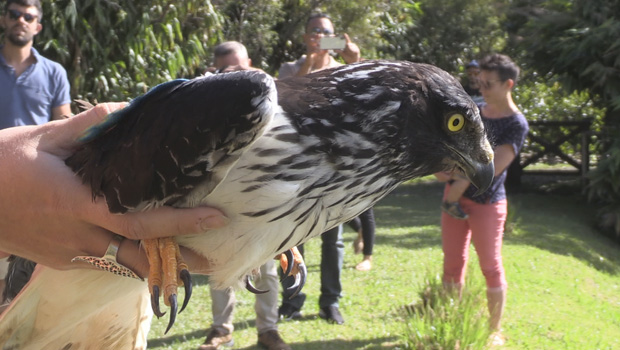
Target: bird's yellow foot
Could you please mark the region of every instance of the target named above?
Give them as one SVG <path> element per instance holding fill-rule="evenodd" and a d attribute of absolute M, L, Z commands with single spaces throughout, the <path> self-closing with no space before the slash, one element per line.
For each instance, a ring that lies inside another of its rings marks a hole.
<path fill-rule="evenodd" d="M 164 304 L 170 307 L 170 319 L 166 330 L 166 334 L 175 322 L 178 307 L 177 298 L 177 287 L 182 283 L 185 289 L 185 297 L 180 312 L 184 310 L 188 303 L 192 292 L 192 285 L 191 278 L 187 265 L 183 260 L 178 245 L 172 237 L 166 238 L 142 240 L 150 265 L 148 280 L 149 290 L 151 294 L 151 303 L 154 314 L 161 318 L 165 313 L 160 312 L 159 301 L 160 294 L 163 289 Z"/>
<path fill-rule="evenodd" d="M 292 298 L 299 293 L 305 284 L 306 281 L 307 271 L 303 258 L 297 247 L 294 247 L 280 255 L 280 262 L 285 278 L 291 276 L 295 276 L 295 283 L 287 289 L 295 289 L 295 291 L 290 298 Z"/>

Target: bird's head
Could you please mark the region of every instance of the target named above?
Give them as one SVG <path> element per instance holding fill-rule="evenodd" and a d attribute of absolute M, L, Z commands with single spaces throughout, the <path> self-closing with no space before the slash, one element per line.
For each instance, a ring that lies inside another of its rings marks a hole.
<path fill-rule="evenodd" d="M 402 61 L 363 61 L 358 63 L 318 72 L 305 77 L 303 96 L 294 99 L 287 96 L 280 100 L 302 100 L 306 103 L 287 106 L 293 112 L 300 104 L 316 111 L 315 115 L 324 114 L 318 118 L 328 119 L 330 124 L 338 124 L 340 129 L 350 130 L 372 142 L 379 157 L 392 176 L 401 181 L 442 171 L 461 170 L 481 192 L 489 188 L 494 176 L 493 151 L 488 141 L 478 108 L 455 78 L 446 72 L 434 66 Z M 281 85 L 296 84 L 294 79 L 289 83 L 283 81 Z M 308 115 L 308 111 L 299 111 L 300 115 Z"/>
<path fill-rule="evenodd" d="M 446 72 L 434 66 L 422 64 L 412 64 L 411 79 L 419 79 L 419 83 L 410 83 L 410 98 L 411 105 L 405 106 L 410 109 L 406 112 L 411 117 L 418 120 L 418 124 L 411 124 L 409 133 L 417 133 L 417 137 L 412 138 L 416 143 L 415 147 L 425 148 L 430 156 L 434 158 L 433 165 L 441 158 L 440 166 L 445 170 L 463 172 L 478 189 L 478 193 L 484 192 L 492 183 L 494 176 L 493 150 L 488 140 L 486 132 L 480 116 L 479 109 L 455 78 Z M 426 124 L 423 128 L 417 127 L 421 124 Z"/>

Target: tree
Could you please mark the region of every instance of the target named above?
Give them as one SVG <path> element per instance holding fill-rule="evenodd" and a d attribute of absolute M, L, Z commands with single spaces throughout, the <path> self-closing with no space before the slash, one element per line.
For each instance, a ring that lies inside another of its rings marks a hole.
<path fill-rule="evenodd" d="M 568 91 L 576 90 L 585 91 L 594 96 L 599 96 L 603 104 L 607 109 L 607 122 L 616 124 L 620 122 L 620 51 L 620 2 L 613 0 L 590 1 L 586 0 L 536 0 L 532 1 L 521 1 L 511 10 L 513 23 L 524 23 L 520 25 L 515 25 L 512 31 L 513 41 L 520 50 L 527 53 L 528 64 L 535 68 L 540 74 L 557 76 Z"/>
<path fill-rule="evenodd" d="M 608 136 L 596 169 L 589 174 L 588 196 L 590 200 L 600 206 L 598 221 L 603 228 L 611 230 L 616 236 L 620 238 L 620 186 L 618 174 L 620 174 L 620 146 L 617 128 L 620 122 L 620 2 L 613 0 L 588 1 L 584 0 L 521 0 L 512 11 L 513 23 L 524 23 L 514 27 L 512 33 L 515 42 L 521 50 L 525 50 L 531 66 L 543 74 L 557 77 L 568 90 L 584 91 L 595 97 L 606 110 L 605 127 L 603 137 Z"/>
<path fill-rule="evenodd" d="M 46 56 L 62 64 L 67 70 L 72 89 L 72 97 L 102 101 L 125 100 L 143 93 L 156 84 L 180 77 L 192 77 L 204 71 L 207 63 L 207 47 L 214 45 L 221 37 L 222 18 L 209 1 L 192 0 L 173 4 L 167 1 L 157 0 L 122 1 L 61 0 L 43 3 L 43 30 L 37 38 L 37 44 Z"/>
<path fill-rule="evenodd" d="M 502 3 L 492 0 L 463 1 L 457 0 L 424 0 L 419 2 L 413 1 L 405 1 L 402 12 L 389 16 L 387 30 L 383 34 L 388 45 L 380 49 L 384 52 L 392 54 L 394 58 L 433 64 L 449 72 L 458 73 L 463 69 L 464 63 L 490 52 L 502 51 L 505 34 L 500 26 Z M 400 21 L 407 22 L 404 29 L 396 24 Z"/>

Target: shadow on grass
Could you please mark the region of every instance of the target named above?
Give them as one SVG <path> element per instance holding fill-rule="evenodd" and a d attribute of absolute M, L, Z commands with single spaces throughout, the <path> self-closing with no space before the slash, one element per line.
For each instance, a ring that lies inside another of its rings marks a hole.
<path fill-rule="evenodd" d="M 385 227 L 405 227 L 412 226 L 419 227 L 433 225 L 438 226 L 440 222 L 440 207 L 443 190 L 443 185 L 440 183 L 420 183 L 418 184 L 405 184 L 400 186 L 389 195 L 382 199 L 374 208 L 375 216 L 381 225 Z"/>
<path fill-rule="evenodd" d="M 337 350 L 346 349 L 355 349 L 376 350 L 383 349 L 383 350 L 396 348 L 396 343 L 399 339 L 396 337 L 384 337 L 382 338 L 355 340 L 342 340 L 338 339 L 328 340 L 314 341 L 302 343 L 287 343 L 295 350 L 333 349 Z M 241 350 L 248 350 L 263 349 L 260 347 L 256 345 L 242 348 L 238 348 Z"/>
<path fill-rule="evenodd" d="M 378 231 L 375 240 L 375 246 L 386 245 L 407 249 L 420 249 L 431 246 L 441 246 L 440 223 L 440 212 L 439 208 L 443 186 L 438 183 L 403 184 L 375 205 L 374 210 L 378 229 L 385 228 L 391 229 L 412 228 L 410 232 L 393 235 L 383 235 Z M 345 234 L 345 246 L 349 247 L 356 237 L 350 227 Z"/>
<path fill-rule="evenodd" d="M 597 230 L 594 224 L 595 212 L 581 196 L 575 195 L 543 195 L 535 193 L 525 193 L 514 195 L 510 197 L 509 211 L 513 212 L 513 217 L 509 219 L 509 225 L 515 228 L 505 234 L 505 244 L 520 244 L 529 245 L 555 253 L 574 257 L 587 263 L 598 270 L 615 275 L 620 274 L 620 257 L 618 253 L 620 246 Z"/>
<path fill-rule="evenodd" d="M 399 341 L 399 337 L 383 337 L 381 338 L 359 340 L 344 340 L 336 339 L 330 340 L 314 341 L 303 343 L 288 343 L 292 348 L 297 350 L 310 349 L 358 349 L 362 348 L 368 350 L 391 349 L 396 347 Z M 162 347 L 184 342 L 191 341 L 198 339 L 202 340 L 207 337 L 208 330 L 198 330 L 190 332 L 161 338 L 149 339 L 148 343 L 149 347 Z M 254 320 L 247 320 L 240 322 L 234 322 L 235 331 L 251 328 L 255 328 L 255 324 Z M 312 320 L 319 316 L 316 315 L 308 315 L 301 319 L 302 322 L 305 319 Z M 237 349 L 263 349 L 256 345 Z M 338 336 L 335 332 L 333 336 Z"/>
<path fill-rule="evenodd" d="M 208 330 L 196 330 L 191 332 L 172 336 L 164 336 L 157 338 L 148 339 L 148 347 L 150 348 L 170 346 L 172 344 L 177 344 L 196 339 L 200 339 L 202 340 L 206 338 Z"/>
<path fill-rule="evenodd" d="M 575 194 L 552 194 L 533 191 L 526 191 L 509 195 L 509 208 L 508 229 L 505 236 L 505 244 L 518 244 L 529 245 L 555 253 L 574 257 L 587 263 L 599 270 L 612 274 L 620 274 L 620 256 L 618 252 L 620 245 L 599 232 L 594 225 L 595 212 L 581 195 Z M 421 249 L 431 246 L 441 246 L 440 227 L 440 206 L 443 184 L 435 182 L 428 183 L 408 184 L 402 185 L 374 206 L 378 226 L 388 228 L 411 227 L 415 230 L 405 234 L 384 236 L 377 234 L 375 245 L 385 244 L 412 249 Z M 349 236 L 348 242 L 353 240 L 355 236 Z"/>

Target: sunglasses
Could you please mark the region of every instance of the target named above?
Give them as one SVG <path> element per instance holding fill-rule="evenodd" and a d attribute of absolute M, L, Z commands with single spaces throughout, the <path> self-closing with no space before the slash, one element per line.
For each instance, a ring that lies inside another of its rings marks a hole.
<path fill-rule="evenodd" d="M 309 32 L 309 33 L 314 34 L 333 35 L 334 33 L 333 31 L 328 29 L 316 27 L 313 27 Z"/>
<path fill-rule="evenodd" d="M 27 13 L 23 13 L 17 10 L 13 9 L 9 9 L 8 12 L 9 18 L 12 20 L 19 20 L 20 17 L 23 17 L 26 22 L 30 23 L 34 21 L 37 17 L 38 16 Z"/>

